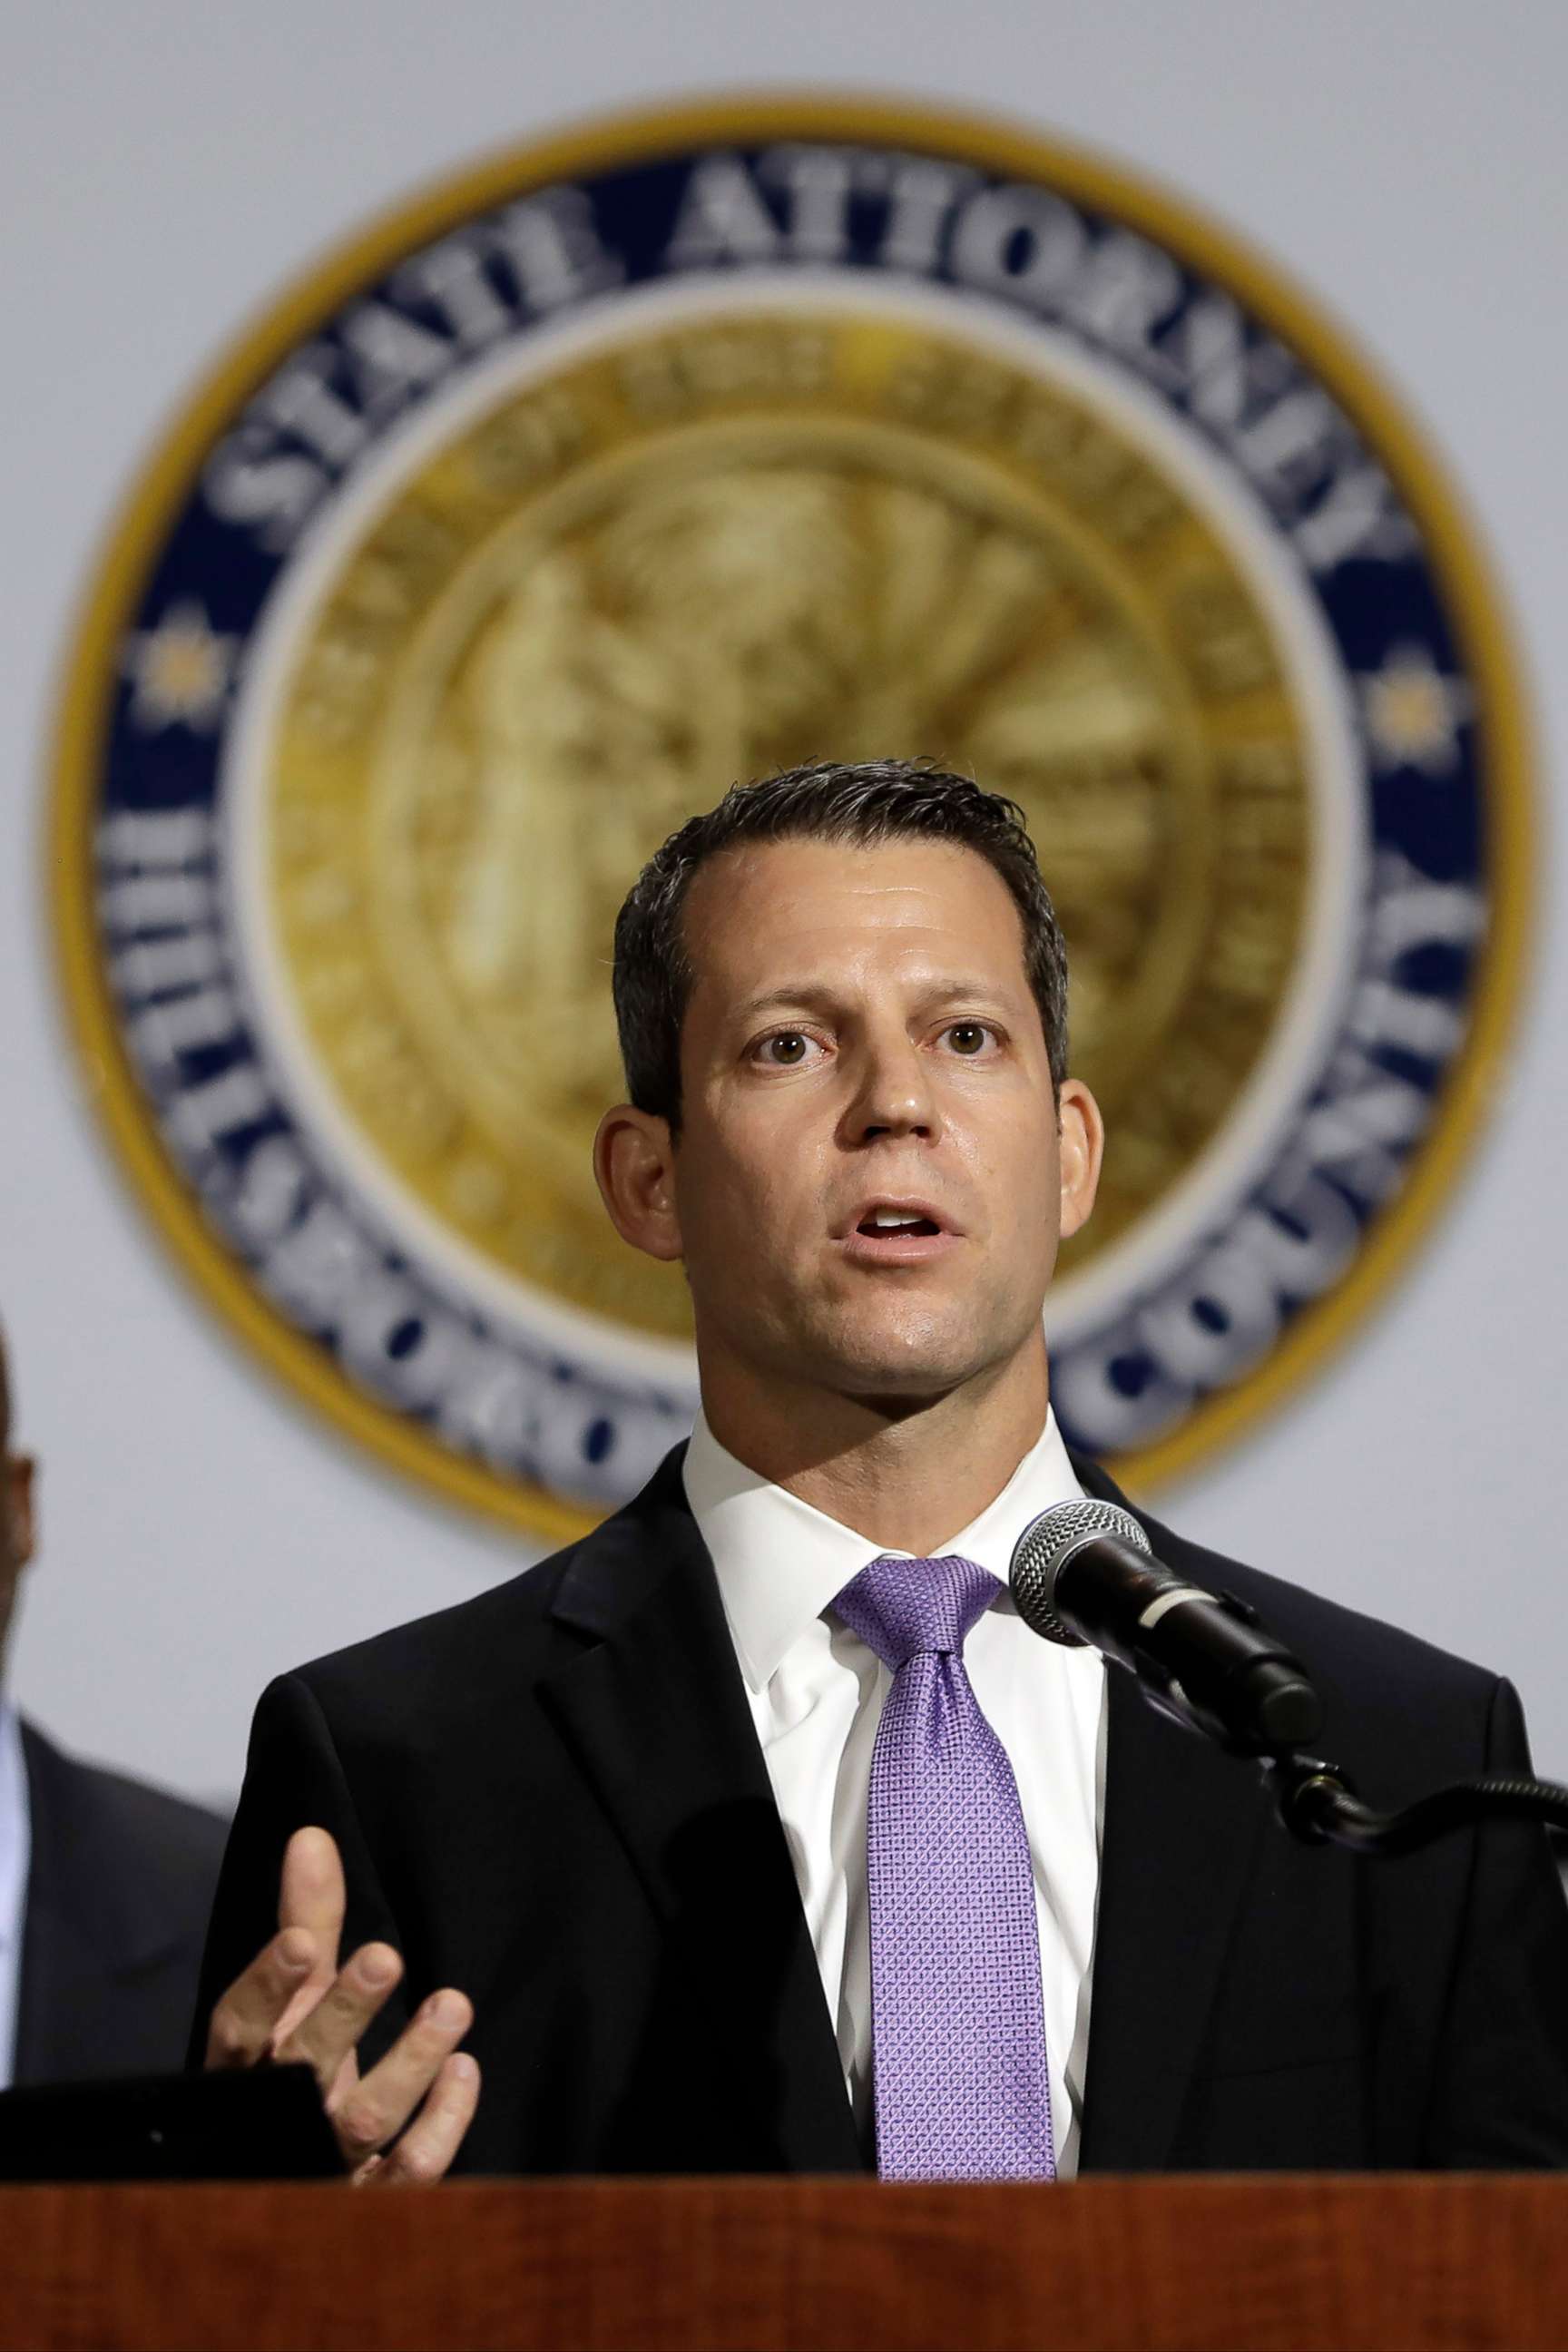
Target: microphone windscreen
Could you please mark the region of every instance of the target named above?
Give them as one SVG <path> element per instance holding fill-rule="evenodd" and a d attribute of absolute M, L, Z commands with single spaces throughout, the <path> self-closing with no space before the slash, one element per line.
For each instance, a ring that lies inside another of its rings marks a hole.
<path fill-rule="evenodd" d="M 1068 1646 L 1087 1646 L 1056 1612 L 1053 1604 L 1057 1580 L 1065 1562 L 1085 1543 L 1101 1536 L 1111 1536 L 1148 1554 L 1152 1549 L 1139 1522 L 1122 1507 L 1089 1497 L 1052 1507 L 1029 1523 L 1016 1542 L 1009 1564 L 1009 1583 L 1019 1614 L 1037 1634 Z"/>

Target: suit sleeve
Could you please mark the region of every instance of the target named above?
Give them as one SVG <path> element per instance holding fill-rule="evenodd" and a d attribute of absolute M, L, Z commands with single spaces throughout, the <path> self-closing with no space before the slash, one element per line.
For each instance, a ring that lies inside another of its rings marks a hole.
<path fill-rule="evenodd" d="M 1427 2162 L 1443 2168 L 1533 2168 L 1568 2166 L 1568 1906 L 1544 1831 L 1534 1827 L 1488 1825 L 1473 1832 L 1471 1874 L 1438 2057 Z M 1495 1776 L 1529 1777 L 1532 1770 L 1521 1703 L 1510 1683 L 1498 1684 L 1488 1727 L 1485 1769 Z"/>
<path fill-rule="evenodd" d="M 187 2063 L 198 2069 L 204 2061 L 208 2020 L 216 2002 L 277 1933 L 282 1854 L 291 1834 L 301 1826 L 320 1826 L 333 1835 L 342 1857 L 348 1900 L 341 1958 L 373 1937 L 402 1948 L 397 1926 L 385 1901 L 333 1735 L 313 1690 L 300 1675 L 291 1674 L 274 1682 L 262 1696 L 254 1718 L 243 1789 L 218 1877 L 201 1972 Z M 366 2038 L 365 2056 L 374 2061 L 405 2022 L 402 2000 L 395 1993 Z"/>

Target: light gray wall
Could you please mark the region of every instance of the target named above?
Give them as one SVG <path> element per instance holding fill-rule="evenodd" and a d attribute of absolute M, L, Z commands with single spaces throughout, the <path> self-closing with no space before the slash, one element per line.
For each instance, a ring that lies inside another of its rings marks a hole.
<path fill-rule="evenodd" d="M 390 1482 L 271 1388 L 179 1285 L 89 1127 L 55 1017 L 35 846 L 44 727 L 64 633 L 110 511 L 149 439 L 218 344 L 321 247 L 424 179 L 593 109 L 729 85 L 836 83 L 999 108 L 1108 149 L 1241 228 L 1336 310 L 1426 417 L 1489 534 L 1539 679 L 1546 760 L 1568 733 L 1568 467 L 1564 463 L 1568 237 L 1562 124 L 1568 14 L 1533 0 L 1321 0 L 1291 9 L 1248 1 L 790 0 L 788 5 L 508 5 L 286 0 L 215 9 L 195 0 L 57 0 L 13 16 L 0 47 L 8 128 L 0 151 L 0 354 L 6 490 L 0 569 L 0 1306 L 11 1328 L 24 1438 L 45 1455 L 44 1542 L 14 1666 L 24 1702 L 77 1747 L 197 1790 L 234 1788 L 254 1695 L 278 1668 L 497 1580 L 521 1552 Z M 1161 1498 L 1188 1532 L 1397 1620 L 1514 1674 L 1533 1716 L 1539 1760 L 1568 1774 L 1568 1632 L 1559 1597 L 1568 1135 L 1561 1044 L 1568 975 L 1558 942 L 1568 887 L 1547 864 L 1542 952 L 1529 1025 L 1464 1189 L 1411 1276 L 1328 1371 L 1262 1432 Z"/>

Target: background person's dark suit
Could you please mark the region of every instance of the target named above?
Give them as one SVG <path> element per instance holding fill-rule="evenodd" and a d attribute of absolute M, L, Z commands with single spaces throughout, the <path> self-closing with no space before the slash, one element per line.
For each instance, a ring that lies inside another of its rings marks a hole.
<path fill-rule="evenodd" d="M 452 1982 L 472 1996 L 485 2089 L 459 2166 L 488 2171 L 858 2169 L 862 2160 L 796 1884 L 705 1550 L 684 1499 L 677 1452 L 633 1504 L 581 1543 L 474 1601 L 281 1678 L 263 1696 L 204 1972 L 201 2015 L 272 1934 L 281 1849 L 295 1827 L 319 1822 L 340 1841 L 350 1894 L 346 1948 L 374 1935 L 403 1950 L 408 1978 L 372 2054 L 428 1990 Z M 1568 2162 L 1568 1913 L 1540 1833 L 1458 1834 L 1397 1864 L 1296 1847 L 1275 1824 L 1257 1773 L 1154 1716 L 1120 1672 L 1110 1675 L 1106 1802 L 1081 2161 L 1084 2169 L 1527 2166 Z M 1458 1776 L 1526 1769 L 1523 1725 L 1511 1685 L 1388 1628 L 1199 1550 L 1147 1520 L 1157 1550 L 1177 1570 L 1251 1601 L 1316 1675 L 1331 1712 L 1324 1745 L 1376 1803 L 1396 1803 Z M 1116 1497 L 1102 1472 L 1074 1463 L 1089 1491 Z"/>
<path fill-rule="evenodd" d="M 14 2078 L 19 2086 L 178 2069 L 184 2059 L 205 1932 L 227 1828 L 220 1817 L 135 1780 L 69 1759 L 25 1719 L 20 1728 L 27 1783 L 31 1845 L 24 1920 Z"/>

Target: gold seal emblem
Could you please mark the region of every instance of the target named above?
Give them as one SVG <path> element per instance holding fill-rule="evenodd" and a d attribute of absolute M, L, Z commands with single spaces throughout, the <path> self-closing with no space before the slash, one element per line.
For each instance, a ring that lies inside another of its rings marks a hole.
<path fill-rule="evenodd" d="M 1082 1251 L 1104 1250 L 1160 1201 L 1223 1127 L 1277 1024 L 1304 919 L 1310 838 L 1301 723 L 1258 589 L 1179 480 L 1081 393 L 922 320 L 729 310 L 563 362 L 463 424 L 378 499 L 301 617 L 265 761 L 267 889 L 296 1013 L 348 1118 L 403 1188 L 503 1274 L 666 1339 L 689 1331 L 685 1289 L 672 1270 L 627 1256 L 605 1223 L 588 1165 L 594 1123 L 620 1084 L 607 979 L 613 917 L 631 877 L 666 834 L 730 782 L 809 757 L 929 752 L 1013 794 L 1026 810 L 1072 952 L 1075 1060 L 1107 1106 L 1113 1139 L 1103 1201 Z"/>
<path fill-rule="evenodd" d="M 470 1504 L 554 1536 L 627 1496 L 688 1424 L 696 1392 L 683 1284 L 615 1242 L 592 1189 L 587 1141 L 620 1082 L 608 982 L 615 910 L 653 846 L 733 782 L 814 758 L 925 754 L 1013 795 L 1026 811 L 1071 950 L 1074 1061 L 1107 1106 L 1111 1142 L 1101 1201 L 1047 1302 L 1054 1405 L 1069 1439 L 1148 1480 L 1229 1437 L 1350 1328 L 1409 1247 L 1458 1166 L 1516 997 L 1532 851 L 1519 684 L 1489 582 L 1438 468 L 1353 351 L 1257 257 L 1121 170 L 995 124 L 857 100 L 740 100 L 612 121 L 479 168 L 368 231 L 287 298 L 196 396 L 133 496 L 82 624 L 61 721 L 53 851 L 65 987 L 113 1139 L 184 1261 L 290 1385 L 392 1462 Z"/>

